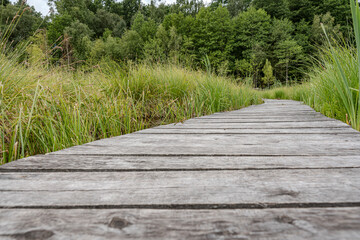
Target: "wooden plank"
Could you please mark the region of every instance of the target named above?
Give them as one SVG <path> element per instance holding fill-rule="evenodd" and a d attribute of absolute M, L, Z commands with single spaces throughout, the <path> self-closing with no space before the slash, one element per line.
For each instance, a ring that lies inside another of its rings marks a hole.
<path fill-rule="evenodd" d="M 280 122 L 270 123 L 204 123 L 200 124 L 182 123 L 181 122 L 173 124 L 164 125 L 157 127 L 160 128 L 179 127 L 188 128 L 186 127 L 195 128 L 199 128 L 203 129 L 210 128 L 224 128 L 222 129 L 230 128 L 234 128 L 249 129 L 253 128 L 262 129 L 274 128 L 278 129 L 299 128 L 331 128 L 342 127 L 347 128 L 351 127 L 340 121 L 326 121 L 328 122 L 320 121 L 317 122 L 290 122 L 284 123 Z"/>
<path fill-rule="evenodd" d="M 0 171 L 81 171 L 123 171 L 162 170 L 166 171 L 177 170 L 228 170 L 265 169 L 286 169 L 329 168 L 360 168 L 360 155 L 356 156 L 332 156 L 302 157 L 297 156 L 279 157 L 263 157 L 255 156 L 251 157 L 233 156 L 225 156 L 221 157 L 217 156 L 154 156 L 102 156 L 54 155 L 41 155 L 15 161 L 0 167 Z"/>
<path fill-rule="evenodd" d="M 273 129 L 225 129 L 219 128 L 207 129 L 191 128 L 173 127 L 171 128 L 151 128 L 139 131 L 133 134 L 230 134 L 234 135 L 239 134 L 283 134 L 356 134 L 354 135 L 360 134 L 359 132 L 351 128 L 303 128 Z"/>
<path fill-rule="evenodd" d="M 192 119 L 199 119 L 203 120 L 204 119 L 280 119 L 288 119 L 292 120 L 297 119 L 308 119 L 329 119 L 333 120 L 333 119 L 325 117 L 325 116 L 318 114 L 308 114 L 298 115 L 286 114 L 281 115 L 269 114 L 265 115 L 261 114 L 239 114 L 236 116 L 228 114 L 223 114 L 221 115 L 208 115 L 200 117 L 194 118 Z"/>
<path fill-rule="evenodd" d="M 257 135 L 249 134 L 238 135 L 210 134 L 206 135 L 202 134 L 177 134 L 173 135 L 169 134 L 130 134 L 123 136 L 100 140 L 80 146 L 76 146 L 53 153 L 54 154 L 73 154 L 118 155 L 149 155 L 153 154 L 158 155 L 218 155 L 229 156 L 233 155 L 270 156 L 287 156 L 292 155 L 305 156 L 312 155 L 319 156 L 360 155 L 360 134 L 342 134 L 332 135 L 324 134 L 320 135 L 308 134 L 295 135 L 287 134 L 280 135 L 274 134 Z"/>
<path fill-rule="evenodd" d="M 175 155 L 180 156 L 260 156 L 338 156 L 345 156 L 360 155 L 360 143 L 337 143 L 335 142 L 331 144 L 327 143 L 317 144 L 317 145 L 310 143 L 289 144 L 285 145 L 280 143 L 269 144 L 265 145 L 253 145 L 249 144 L 239 145 L 235 145 L 231 143 L 221 143 L 208 146 L 205 142 L 197 143 L 193 142 L 181 145 L 173 144 L 174 145 L 168 144 L 165 146 L 158 145 L 158 142 L 154 141 L 147 144 L 134 144 L 130 146 L 122 145 L 106 145 L 98 144 L 77 146 L 52 153 L 50 154 L 91 155 L 103 156 L 110 155 L 136 155 L 157 156 L 162 155 L 167 156 L 171 156 Z"/>
<path fill-rule="evenodd" d="M 326 119 L 320 118 L 314 119 L 308 118 L 296 119 L 298 118 L 287 119 L 283 118 L 271 119 L 262 118 L 264 119 L 245 119 L 235 118 L 237 119 L 232 118 L 228 119 L 229 118 L 215 119 L 208 118 L 206 119 L 190 119 L 183 122 L 186 124 L 195 124 L 226 123 L 279 123 L 300 122 L 332 122 L 335 120 L 331 119 Z"/>
<path fill-rule="evenodd" d="M 171 207 L 177 207 L 174 205 L 217 205 L 236 204 L 252 206 L 286 204 L 293 204 L 293 207 L 309 204 L 315 206 L 322 203 L 343 204 L 360 203 L 360 168 L 350 169 L 322 169 L 288 170 L 220 171 L 187 171 L 181 172 L 177 171 L 131 172 L 94 172 L 90 174 L 85 172 L 15 173 L 0 173 L 1 190 L 0 195 L 0 207 L 62 207 L 75 206 L 79 207 L 90 206 L 105 206 L 136 207 L 157 205 Z"/>
<path fill-rule="evenodd" d="M 100 210 L 88 209 L 63 209 L 57 210 L 31 209 L 21 210 L 6 209 L 0 210 L 0 237 L 5 240 L 22 239 L 141 239 L 153 240 L 164 239 L 192 239 L 196 240 L 209 239 L 254 239 L 259 240 L 286 239 L 299 240 L 297 239 L 347 240 L 360 239 L 360 208 L 320 208 L 298 209 L 267 209 L 261 210 L 257 209 L 219 210 L 171 210 L 133 209 L 104 209 Z"/>
<path fill-rule="evenodd" d="M 160 143 L 164 146 L 181 145 L 185 146 L 195 144 L 202 144 L 202 143 L 210 145 L 227 144 L 233 145 L 237 144 L 241 145 L 242 144 L 252 145 L 256 144 L 263 145 L 275 145 L 279 143 L 283 144 L 297 142 L 295 143 L 304 144 L 309 143 L 313 144 L 313 142 L 321 144 L 328 143 L 346 143 L 346 145 L 356 145 L 360 144 L 360 133 L 353 134 L 335 134 L 331 135 L 327 134 L 295 134 L 296 136 L 289 134 L 281 134 L 275 135 L 263 134 L 245 134 L 241 135 L 221 134 L 206 135 L 198 134 L 184 135 L 158 134 L 147 135 L 131 134 L 95 141 L 84 145 L 84 146 L 95 145 L 97 146 L 102 145 L 123 145 L 126 149 L 126 143 L 129 147 L 134 144 L 137 145 L 140 143 L 145 145 L 151 145 Z"/>

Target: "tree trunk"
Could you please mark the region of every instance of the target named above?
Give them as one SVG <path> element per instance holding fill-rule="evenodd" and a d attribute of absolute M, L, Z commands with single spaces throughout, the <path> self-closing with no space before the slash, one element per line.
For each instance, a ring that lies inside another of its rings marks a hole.
<path fill-rule="evenodd" d="M 286 64 L 286 86 L 288 86 L 288 70 L 289 66 L 287 65 L 289 65 L 289 61 L 287 59 Z"/>

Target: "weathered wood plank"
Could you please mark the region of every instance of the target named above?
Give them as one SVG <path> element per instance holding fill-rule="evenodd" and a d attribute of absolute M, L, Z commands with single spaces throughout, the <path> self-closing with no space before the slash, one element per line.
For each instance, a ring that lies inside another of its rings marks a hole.
<path fill-rule="evenodd" d="M 258 115 L 254 114 L 240 114 L 236 116 L 227 114 L 224 114 L 220 115 L 208 115 L 200 117 L 194 118 L 192 118 L 196 120 L 198 119 L 202 120 L 207 119 L 213 120 L 214 119 L 242 119 L 240 120 L 247 119 L 276 119 L 274 120 L 281 119 L 286 119 L 284 120 L 291 119 L 289 120 L 299 119 L 301 122 L 301 119 L 328 119 L 333 120 L 333 119 L 325 117 L 325 116 L 318 114 L 306 114 L 300 115 L 284 114 L 280 115 L 269 114 L 265 115 L 259 114 Z"/>
<path fill-rule="evenodd" d="M 202 134 L 130 134 L 123 136 L 100 140 L 83 145 L 70 148 L 59 151 L 51 154 L 70 154 L 125 155 L 149 155 L 153 154 L 158 155 L 235 155 L 270 156 L 268 155 L 281 156 L 295 155 L 302 156 L 315 155 L 317 156 L 360 155 L 360 134 L 340 134 L 334 135 L 324 134 L 320 135 L 308 134 L 293 135 L 287 134 L 280 135 L 276 134 L 237 135 L 211 134 L 206 135 Z"/>
<path fill-rule="evenodd" d="M 112 145 L 106 145 L 98 144 L 77 146 L 52 153 L 50 154 L 91 155 L 105 156 L 108 155 L 134 155 L 159 156 L 157 155 L 171 156 L 175 155 L 180 156 L 263 156 L 340 156 L 360 155 L 360 148 L 359 143 L 337 143 L 335 142 L 331 144 L 327 143 L 323 143 L 317 145 L 309 143 L 302 143 L 289 145 L 285 145 L 278 143 L 263 145 L 236 145 L 229 143 L 225 144 L 221 142 L 220 143 L 208 146 L 205 142 L 197 143 L 194 142 L 181 145 L 173 144 L 175 145 L 168 144 L 165 146 L 159 146 L 157 142 L 145 144 L 135 144 L 130 146 Z"/>
<path fill-rule="evenodd" d="M 253 134 L 311 134 L 360 134 L 359 132 L 351 128 L 299 128 L 277 129 L 225 129 L 219 128 L 207 129 L 191 128 L 173 127 L 171 128 L 151 128 L 139 131 L 134 134 L 248 134 L 246 135 Z"/>
<path fill-rule="evenodd" d="M 258 169 L 285 169 L 328 168 L 360 168 L 360 155 L 356 156 L 339 156 L 333 157 L 329 156 L 305 157 L 294 156 L 282 157 L 263 157 L 255 156 L 251 157 L 231 156 L 226 156 L 222 157 L 216 156 L 195 156 L 191 157 L 185 156 L 113 156 L 102 156 L 56 155 L 40 155 L 23 159 L 9 163 L 0 167 L 0 171 L 40 171 L 45 170 L 52 171 L 122 171 L 161 170 L 208 170 L 231 169 L 235 170 Z"/>
<path fill-rule="evenodd" d="M 177 127 L 181 127 L 185 128 L 188 127 L 195 128 L 193 127 L 200 128 L 225 128 L 223 129 L 230 128 L 241 128 L 246 129 L 257 128 L 262 129 L 271 128 L 275 128 L 279 129 L 284 128 L 324 128 L 347 127 L 351 127 L 340 121 L 317 121 L 313 122 L 283 122 L 261 123 L 204 123 L 200 124 L 182 123 L 181 122 L 173 124 L 163 125 L 157 128 L 167 128 L 176 126 Z"/>
<path fill-rule="evenodd" d="M 241 204 L 258 205 L 291 203 L 300 205 L 306 203 L 331 203 L 335 205 L 339 203 L 349 203 L 360 202 L 360 168 L 351 169 L 318 169 L 296 170 L 265 170 L 243 171 L 202 171 L 166 172 L 162 171 L 146 172 L 94 172 L 90 174 L 85 172 L 67 173 L 62 172 L 40 173 L 0 173 L 0 207 L 8 207 L 35 206 L 39 207 L 66 206 L 122 206 L 159 205 L 172 206 L 178 204 L 194 205 L 199 204 L 205 205 L 210 204 Z"/>
<path fill-rule="evenodd" d="M 360 239 L 360 208 L 310 208 L 308 209 L 266 209 L 262 210 L 254 209 L 248 210 L 244 209 L 234 210 L 173 210 L 129 209 L 111 210 L 75 209 L 69 210 L 65 209 L 55 210 L 32 209 L 22 210 L 0 210 L 0 239 L 23 239 L 79 239 L 145 239 L 149 240 L 168 239 L 192 239 L 196 240 L 209 239 L 254 239 L 259 240 L 286 239 L 299 240 L 297 239 L 347 240 Z"/>
<path fill-rule="evenodd" d="M 288 144 L 290 145 L 295 142 L 301 144 L 312 143 L 314 142 L 320 144 L 329 143 L 327 144 L 336 143 L 346 143 L 347 146 L 360 144 L 360 133 L 348 134 L 334 133 L 336 134 L 276 134 L 272 135 L 266 134 L 244 134 L 240 135 L 222 134 L 203 135 L 203 134 L 176 135 L 166 134 L 139 135 L 139 133 L 130 134 L 96 141 L 83 145 L 83 146 L 96 145 L 122 145 L 126 148 L 125 143 L 129 146 L 136 145 L 140 143 L 145 145 L 162 144 L 165 146 L 181 145 L 185 146 L 190 145 L 195 143 L 199 144 L 216 145 L 217 143 L 233 145 L 237 144 L 242 145 L 242 144 L 251 145 L 276 145 L 277 143 Z M 158 130 L 162 130 L 160 127 Z"/>
<path fill-rule="evenodd" d="M 220 119 L 212 119 L 209 118 L 205 119 L 190 119 L 186 121 L 183 122 L 186 124 L 197 124 L 218 123 L 279 123 L 300 122 L 326 122 L 332 122 L 335 120 L 331 119 L 312 119 L 308 118 L 298 119 L 295 118 L 291 119 L 284 119 L 280 118 L 276 119 L 238 119 L 240 118 L 234 119 L 226 119 L 228 118 Z"/>

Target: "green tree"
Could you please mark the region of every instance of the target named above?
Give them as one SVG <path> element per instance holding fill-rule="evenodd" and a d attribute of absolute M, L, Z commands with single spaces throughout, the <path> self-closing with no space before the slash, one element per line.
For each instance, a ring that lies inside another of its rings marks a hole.
<path fill-rule="evenodd" d="M 11 23 L 12 25 L 12 33 L 9 37 L 8 42 L 14 46 L 18 43 L 29 38 L 29 37 L 33 35 L 38 28 L 46 27 L 46 21 L 44 23 L 40 13 L 37 12 L 32 8 L 25 4 L 11 4 L 2 5 L 0 4 L 1 21 L 0 24 L 0 32 L 4 33 Z"/>
<path fill-rule="evenodd" d="M 94 34 L 93 32 L 87 25 L 82 23 L 78 20 L 77 20 L 71 24 L 70 27 L 65 28 L 64 33 L 70 37 L 70 41 L 74 54 L 75 59 L 78 60 L 86 60 L 90 50 L 90 46 L 91 44 L 90 40 L 91 38 Z"/>
<path fill-rule="evenodd" d="M 133 60 L 140 59 L 142 56 L 144 43 L 141 37 L 136 31 L 132 30 L 127 30 L 129 31 L 126 31 L 121 39 L 120 43 L 121 45 L 121 55 L 122 59 Z"/>
<path fill-rule="evenodd" d="M 288 0 L 253 0 L 252 3 L 255 8 L 259 9 L 263 9 L 271 16 L 280 19 L 284 18 L 288 18 L 290 14 L 289 4 Z"/>
<path fill-rule="evenodd" d="M 183 13 L 186 15 L 190 15 L 194 16 L 199 13 L 200 10 L 205 6 L 202 0 L 176 0 L 176 2 L 172 7 L 171 12 L 176 13 L 182 12 Z"/>
<path fill-rule="evenodd" d="M 234 37 L 233 50 L 232 55 L 237 59 L 246 59 L 252 66 L 254 72 L 253 77 L 254 86 L 257 87 L 257 82 L 259 75 L 259 71 L 262 64 L 266 58 L 266 52 L 269 47 L 269 37 L 271 26 L 271 19 L 269 15 L 262 9 L 257 10 L 251 6 L 247 11 L 240 13 L 237 17 L 233 19 L 234 31 Z"/>
<path fill-rule="evenodd" d="M 228 0 L 226 6 L 231 16 L 233 17 L 237 16 L 240 12 L 246 11 L 250 6 L 251 2 L 251 0 Z"/>
<path fill-rule="evenodd" d="M 273 69 L 271 63 L 267 58 L 264 66 L 263 69 L 264 78 L 263 76 L 262 80 L 263 84 L 267 86 L 268 88 L 274 83 L 275 77 L 273 75 Z"/>
<path fill-rule="evenodd" d="M 298 45 L 296 41 L 292 39 L 288 39 L 278 42 L 275 48 L 274 53 L 278 59 L 279 60 L 276 65 L 278 67 L 285 70 L 285 82 L 287 86 L 289 81 L 289 76 L 290 70 L 293 70 L 297 63 L 301 61 L 302 48 Z M 277 71 L 280 72 L 284 72 L 282 71 Z"/>
<path fill-rule="evenodd" d="M 235 41 L 233 45 L 233 55 L 238 59 L 249 59 L 256 44 L 264 49 L 268 48 L 267 44 L 270 30 L 271 26 L 271 18 L 264 10 L 260 9 L 256 10 L 257 9 L 251 7 L 246 11 L 240 13 L 237 17 L 233 19 L 234 30 L 233 32 Z"/>
<path fill-rule="evenodd" d="M 62 36 L 63 36 L 65 28 L 70 27 L 72 20 L 71 16 L 67 14 L 62 14 L 64 15 L 54 15 L 51 22 L 48 27 L 48 39 L 50 44 L 52 45 L 57 43 L 59 38 Z"/>
<path fill-rule="evenodd" d="M 109 29 L 113 31 L 118 25 L 116 24 L 123 22 L 123 21 L 119 15 L 109 12 L 104 9 L 98 9 L 96 12 L 92 25 L 88 27 L 95 33 L 95 37 L 98 38 L 102 36 L 105 31 L 105 29 Z"/>
<path fill-rule="evenodd" d="M 214 12 L 209 8 L 202 8 L 196 16 L 193 31 L 192 38 L 195 48 L 197 52 L 197 57 L 200 62 L 204 55 L 208 55 L 211 63 L 216 69 L 225 61 L 227 61 L 230 57 L 231 50 L 232 44 L 232 27 L 230 15 L 225 7 L 219 6 Z"/>
<path fill-rule="evenodd" d="M 122 10 L 123 10 L 121 15 L 122 15 L 124 20 L 127 24 L 128 27 L 130 27 L 134 16 L 139 10 L 141 6 L 141 1 L 139 0 L 123 0 L 122 3 Z"/>
<path fill-rule="evenodd" d="M 340 25 L 335 25 L 335 18 L 331 16 L 330 12 L 327 13 L 323 15 L 315 15 L 314 18 L 311 30 L 311 35 L 310 39 L 312 43 L 317 45 L 321 45 L 326 41 L 323 29 L 322 28 L 321 24 L 323 25 L 325 29 L 327 34 L 330 38 L 330 39 L 337 38 L 341 35 L 340 30 Z"/>
<path fill-rule="evenodd" d="M 135 15 L 134 20 L 130 30 L 132 30 L 136 31 L 140 36 L 142 38 L 143 42 L 146 42 L 153 38 L 156 32 L 157 27 L 156 26 L 155 22 L 151 19 L 147 21 L 142 13 L 139 12 Z"/>
<path fill-rule="evenodd" d="M 10 5 L 10 0 L 1 0 L 1 3 L 0 4 L 4 6 L 8 5 L 9 3 Z"/>

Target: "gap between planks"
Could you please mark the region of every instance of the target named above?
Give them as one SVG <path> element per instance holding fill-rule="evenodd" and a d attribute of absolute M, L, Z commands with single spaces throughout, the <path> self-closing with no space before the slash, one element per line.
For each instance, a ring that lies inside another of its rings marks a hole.
<path fill-rule="evenodd" d="M 360 207 L 360 202 L 313 202 L 306 203 L 300 202 L 293 203 L 250 203 L 228 204 L 135 204 L 113 205 L 58 205 L 30 206 L 1 206 L 0 204 L 0 209 L 163 209 L 196 210 L 200 210 L 229 209 L 274 209 L 289 208 L 293 209 L 300 208 L 339 208 Z"/>

